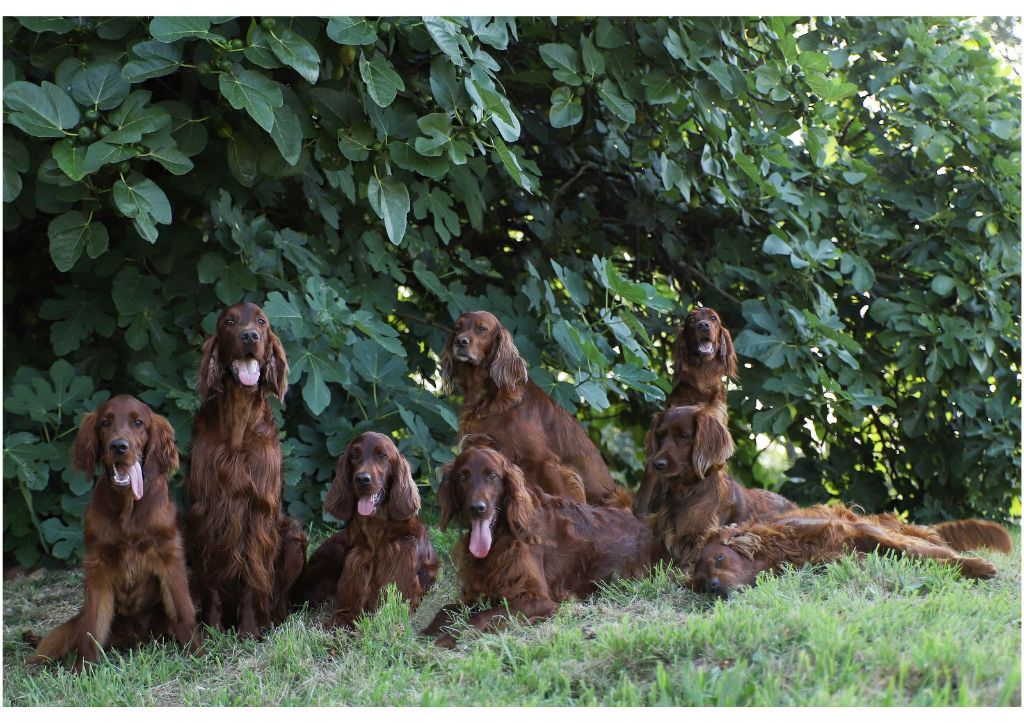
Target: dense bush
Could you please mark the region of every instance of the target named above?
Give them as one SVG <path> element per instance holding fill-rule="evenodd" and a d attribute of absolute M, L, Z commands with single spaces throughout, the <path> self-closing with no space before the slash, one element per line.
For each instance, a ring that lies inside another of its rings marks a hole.
<path fill-rule="evenodd" d="M 923 520 L 974 513 L 1003 517 L 1019 506 L 1020 87 L 980 26 L 964 21 L 915 19 L 797 19 L 227 18 L 4 18 L 4 550 L 23 564 L 76 556 L 91 482 L 69 468 L 66 454 L 81 415 L 110 393 L 134 393 L 171 418 L 187 454 L 198 350 L 221 308 L 242 298 L 262 303 L 289 352 L 293 389 L 283 410 L 287 507 L 303 520 L 320 519 L 320 501 L 337 455 L 357 430 L 395 431 L 424 485 L 455 443 L 454 401 L 437 397 L 436 357 L 452 320 L 462 309 L 489 308 L 512 330 L 534 378 L 583 419 L 621 482 L 639 480 L 642 434 L 667 389 L 666 345 L 680 316 L 695 302 L 715 306 L 732 329 L 744 369 L 730 400 L 739 449 L 733 471 L 745 481 L 778 486 L 802 502 L 838 496 L 871 509 L 899 509 Z M 793 461 L 785 473 L 761 457 Z"/>

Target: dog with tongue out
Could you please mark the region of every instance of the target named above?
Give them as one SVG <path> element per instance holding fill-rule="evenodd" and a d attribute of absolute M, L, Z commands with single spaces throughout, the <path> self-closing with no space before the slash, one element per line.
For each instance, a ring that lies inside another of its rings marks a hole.
<path fill-rule="evenodd" d="M 436 580 L 439 564 L 426 527 L 419 519 L 420 497 L 412 477 L 410 465 L 388 435 L 366 431 L 351 441 L 338 461 L 334 482 L 324 501 L 324 509 L 347 526 L 322 544 L 312 555 L 296 588 L 307 593 L 304 598 L 312 602 L 320 601 L 308 591 L 334 589 L 336 609 L 325 627 L 349 628 L 361 614 L 376 610 L 383 587 L 393 583 L 415 611 L 422 597 Z"/>
<path fill-rule="evenodd" d="M 442 481 L 437 493 L 441 514 L 440 526 L 443 531 L 454 518 L 470 529 L 452 551 L 462 585 L 462 602 L 445 605 L 422 633 L 437 636 L 437 645 L 451 648 L 456 642 L 450 633 L 441 634 L 455 611 L 464 605 L 476 608 L 468 623 L 479 630 L 495 630 L 517 615 L 531 622 L 549 617 L 569 595 L 589 596 L 600 582 L 616 577 L 630 577 L 646 574 L 653 540 L 646 526 L 627 509 L 596 506 L 547 494 L 525 478 L 523 470 L 499 451 L 482 443 L 479 438 L 466 438 L 458 458 L 442 468 Z"/>

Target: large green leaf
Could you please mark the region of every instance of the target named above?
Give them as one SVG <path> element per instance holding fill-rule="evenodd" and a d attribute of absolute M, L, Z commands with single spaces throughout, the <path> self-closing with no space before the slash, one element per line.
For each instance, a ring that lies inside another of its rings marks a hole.
<path fill-rule="evenodd" d="M 50 243 L 50 254 L 55 266 L 62 272 L 70 271 L 85 250 L 91 258 L 96 258 L 107 250 L 109 239 L 106 227 L 99 221 L 78 211 L 70 211 L 52 220 L 48 227 L 48 235 Z"/>
<path fill-rule="evenodd" d="M 402 79 L 383 55 L 377 53 L 372 60 L 367 60 L 365 55 L 360 56 L 359 63 L 360 74 L 373 101 L 380 107 L 387 107 L 393 102 L 398 92 L 405 90 L 405 85 Z"/>
<path fill-rule="evenodd" d="M 130 83 L 139 83 L 150 79 L 168 75 L 179 69 L 181 62 L 181 48 L 176 44 L 169 44 L 156 40 L 151 40 L 138 43 L 132 47 L 132 53 L 137 58 L 126 63 L 122 70 L 122 77 Z"/>
<path fill-rule="evenodd" d="M 373 43 L 377 36 L 376 23 L 369 21 L 364 17 L 330 17 L 326 30 L 329 38 L 337 43 L 345 45 L 367 45 Z"/>
<path fill-rule="evenodd" d="M 23 81 L 16 81 L 5 85 L 3 93 L 4 105 L 12 111 L 6 120 L 31 136 L 41 137 L 64 138 L 64 130 L 75 127 L 81 117 L 78 108 L 66 92 L 54 84 L 44 81 L 40 86 Z"/>
<path fill-rule="evenodd" d="M 103 141 L 108 144 L 136 143 L 142 139 L 144 135 L 160 130 L 170 123 L 170 115 L 163 107 L 150 103 L 152 93 L 147 90 L 138 90 L 133 92 L 114 110 L 108 115 L 107 120 L 113 130 L 104 137 Z"/>
<path fill-rule="evenodd" d="M 69 139 L 65 139 L 55 142 L 52 149 L 53 157 L 62 171 L 70 178 L 75 181 L 79 181 L 86 175 L 85 164 L 86 149 L 76 145 Z"/>
<path fill-rule="evenodd" d="M 155 17 L 150 23 L 150 33 L 156 40 L 166 43 L 172 43 L 184 38 L 202 38 L 208 40 L 223 40 L 223 36 L 210 32 L 211 21 L 210 17 Z"/>
<path fill-rule="evenodd" d="M 553 127 L 558 128 L 568 127 L 576 124 L 583 118 L 583 110 L 581 101 L 573 96 L 572 89 L 565 87 L 558 87 L 551 94 L 551 108 L 549 114 L 549 119 Z"/>
<path fill-rule="evenodd" d="M 404 183 L 390 176 L 380 180 L 374 175 L 369 181 L 368 196 L 372 209 L 384 222 L 388 238 L 396 245 L 401 243 L 406 231 L 407 217 L 410 207 L 410 199 L 407 187 Z"/>
<path fill-rule="evenodd" d="M 244 109 L 258 125 L 270 133 L 275 123 L 275 109 L 284 105 L 280 86 L 260 73 L 244 69 L 236 65 L 231 73 L 222 73 L 219 77 L 219 87 L 221 92 L 233 107 L 240 110 Z"/>
<path fill-rule="evenodd" d="M 71 83 L 71 92 L 75 101 L 84 106 L 91 106 L 100 110 L 109 110 L 118 106 L 130 93 L 130 83 L 122 77 L 121 66 L 113 62 L 95 62 L 83 66 L 73 77 Z"/>
<path fill-rule="evenodd" d="M 458 25 L 446 18 L 434 16 L 424 16 L 423 21 L 426 29 L 436 44 L 449 58 L 455 66 L 461 67 L 465 63 L 460 48 L 460 41 L 465 42 Z"/>
<path fill-rule="evenodd" d="M 636 110 L 632 103 L 623 96 L 615 82 L 610 79 L 605 79 L 598 88 L 598 94 L 607 107 L 617 116 L 628 123 L 634 123 L 636 120 Z"/>
<path fill-rule="evenodd" d="M 287 27 L 282 27 L 267 31 L 269 47 L 281 62 L 297 71 L 301 76 L 311 84 L 315 84 L 319 77 L 319 70 L 320 58 L 313 45 L 300 35 Z"/>
<path fill-rule="evenodd" d="M 22 180 L 20 174 L 25 172 L 29 169 L 30 157 L 24 145 L 5 133 L 3 144 L 3 202 L 8 203 L 13 201 L 19 196 L 22 189 Z"/>

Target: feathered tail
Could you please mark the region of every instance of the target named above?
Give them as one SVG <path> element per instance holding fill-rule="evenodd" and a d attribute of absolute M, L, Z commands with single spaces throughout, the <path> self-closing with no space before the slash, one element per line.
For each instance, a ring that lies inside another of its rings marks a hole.
<path fill-rule="evenodd" d="M 1012 542 L 1008 531 L 1002 526 L 994 522 L 972 518 L 961 520 L 942 522 L 931 526 L 949 546 L 958 551 L 967 551 L 985 547 L 1005 553 L 1010 553 L 1012 549 Z"/>

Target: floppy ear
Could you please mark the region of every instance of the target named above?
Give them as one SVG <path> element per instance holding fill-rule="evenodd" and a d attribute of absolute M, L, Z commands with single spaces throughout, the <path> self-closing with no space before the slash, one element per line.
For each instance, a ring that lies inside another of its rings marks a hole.
<path fill-rule="evenodd" d="M 349 446 L 347 446 L 337 464 L 336 471 L 332 486 L 324 501 L 324 509 L 338 520 L 346 522 L 352 517 L 354 498 L 351 488 L 349 464 Z"/>
<path fill-rule="evenodd" d="M 177 470 L 179 465 L 179 453 L 175 443 L 175 437 L 173 428 L 167 419 L 161 415 L 153 413 L 151 417 L 151 427 L 149 433 L 149 437 L 145 451 L 144 480 L 153 480 L 163 474 L 168 476 Z"/>
<path fill-rule="evenodd" d="M 730 333 L 726 328 L 721 327 L 719 338 L 719 358 L 728 377 L 734 379 L 738 379 L 737 364 L 737 359 Z"/>
<path fill-rule="evenodd" d="M 752 532 L 746 532 L 732 536 L 722 543 L 726 545 L 748 560 L 752 560 L 757 553 L 763 548 L 763 542 L 760 536 Z"/>
<path fill-rule="evenodd" d="M 74 467 L 85 474 L 90 479 L 94 479 L 97 460 L 100 454 L 97 432 L 97 412 L 91 412 L 83 418 L 71 450 L 71 460 Z"/>
<path fill-rule="evenodd" d="M 419 492 L 412 478 L 410 467 L 405 457 L 395 447 L 393 454 L 392 482 L 389 494 L 389 514 L 392 520 L 406 520 L 418 513 L 421 503 Z"/>
<path fill-rule="evenodd" d="M 454 390 L 454 362 L 451 350 L 455 336 L 454 327 L 451 333 L 446 340 L 440 361 L 441 391 L 443 395 L 450 395 Z"/>
<path fill-rule="evenodd" d="M 698 413 L 696 419 L 696 430 L 692 454 L 692 463 L 698 477 L 703 479 L 712 467 L 724 465 L 734 451 L 733 441 L 727 429 L 712 411 L 706 409 Z"/>
<path fill-rule="evenodd" d="M 440 516 L 439 527 L 442 531 L 446 530 L 452 519 L 455 507 L 454 490 L 451 478 L 451 474 L 454 467 L 454 461 L 446 464 L 440 468 L 439 473 L 441 480 L 436 493 L 437 500 L 440 508 Z"/>
<path fill-rule="evenodd" d="M 288 382 L 289 366 L 283 346 L 276 334 L 271 330 L 268 337 L 268 358 L 265 362 L 266 372 L 265 376 L 268 386 L 279 398 L 282 403 L 288 388 Z"/>
<path fill-rule="evenodd" d="M 216 335 L 208 338 L 204 343 L 196 381 L 196 389 L 202 402 L 222 391 L 222 377 L 223 373 L 217 349 L 217 342 Z"/>
<path fill-rule="evenodd" d="M 684 371 L 687 367 L 686 358 L 686 327 L 684 320 L 684 325 L 678 328 L 676 337 L 670 351 L 671 364 L 673 379 L 677 380 L 683 375 Z"/>
<path fill-rule="evenodd" d="M 532 501 L 526 490 L 524 475 L 521 468 L 505 459 L 504 479 L 506 486 L 506 516 L 513 535 L 525 541 L 532 541 L 530 530 L 534 509 Z"/>
<path fill-rule="evenodd" d="M 653 457 L 656 451 L 655 447 L 656 443 L 656 430 L 665 414 L 667 410 L 663 410 L 652 417 L 650 426 L 644 438 L 644 447 L 645 455 L 648 460 Z"/>
<path fill-rule="evenodd" d="M 487 365 L 489 369 L 490 377 L 499 388 L 510 389 L 527 382 L 527 371 L 525 361 L 521 356 L 514 344 L 511 334 L 503 326 L 499 325 L 496 336 L 492 343 Z"/>

